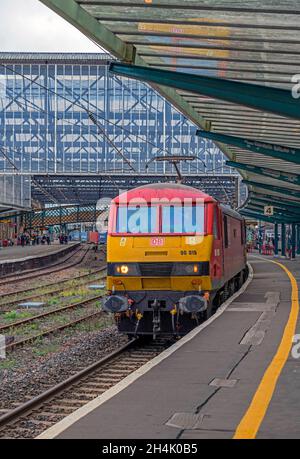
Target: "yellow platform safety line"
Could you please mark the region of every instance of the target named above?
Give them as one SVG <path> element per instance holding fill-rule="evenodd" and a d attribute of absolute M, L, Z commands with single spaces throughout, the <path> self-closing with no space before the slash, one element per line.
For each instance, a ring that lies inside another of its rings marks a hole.
<path fill-rule="evenodd" d="M 292 286 L 291 299 L 291 308 L 288 320 L 285 327 L 281 342 L 273 359 L 263 376 L 249 407 L 238 426 L 235 432 L 234 439 L 255 439 L 258 431 L 265 416 L 273 395 L 280 375 L 291 351 L 296 328 L 299 311 L 299 302 L 297 281 L 290 271 L 281 263 L 271 260 L 266 260 L 279 266 L 285 271 L 289 278 Z M 261 257 L 256 257 L 261 259 Z"/>

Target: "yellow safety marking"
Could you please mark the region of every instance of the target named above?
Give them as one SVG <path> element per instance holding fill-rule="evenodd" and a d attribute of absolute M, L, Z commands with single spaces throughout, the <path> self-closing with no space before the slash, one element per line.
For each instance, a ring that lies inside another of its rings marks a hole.
<path fill-rule="evenodd" d="M 285 327 L 281 342 L 272 361 L 264 374 L 248 409 L 238 426 L 235 432 L 234 439 L 253 439 L 255 438 L 267 411 L 276 387 L 278 379 L 289 356 L 293 342 L 293 337 L 295 333 L 299 310 L 299 301 L 297 281 L 290 271 L 281 263 L 271 260 L 266 260 L 279 266 L 285 271 L 289 278 L 292 286 L 291 299 L 291 308 L 288 320 Z"/>

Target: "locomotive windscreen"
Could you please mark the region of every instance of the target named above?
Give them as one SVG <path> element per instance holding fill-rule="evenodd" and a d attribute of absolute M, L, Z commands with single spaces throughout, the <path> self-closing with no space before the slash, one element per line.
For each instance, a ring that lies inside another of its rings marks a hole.
<path fill-rule="evenodd" d="M 204 206 L 198 205 L 185 205 L 181 206 L 162 206 L 162 219 L 161 232 L 169 234 L 184 234 L 197 233 L 204 234 Z"/>
<path fill-rule="evenodd" d="M 117 206 L 116 230 L 115 232 L 119 234 L 204 234 L 204 206 L 199 204 L 195 205 L 187 205 L 161 205 L 143 206 L 139 205 Z"/>
<path fill-rule="evenodd" d="M 116 231 L 117 233 L 146 234 L 157 233 L 159 228 L 158 223 L 158 206 L 147 206 L 132 205 L 128 206 L 121 206 L 117 208 L 117 218 Z"/>

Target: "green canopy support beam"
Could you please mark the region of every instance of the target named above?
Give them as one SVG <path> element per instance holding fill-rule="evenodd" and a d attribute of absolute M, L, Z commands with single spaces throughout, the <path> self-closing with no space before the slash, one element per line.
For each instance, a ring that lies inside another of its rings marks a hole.
<path fill-rule="evenodd" d="M 293 208 L 300 209 L 300 201 L 290 200 L 283 198 L 279 196 L 264 194 L 257 193 L 255 192 L 250 192 L 250 197 L 254 199 L 259 199 L 269 205 L 275 204 L 287 206 Z"/>
<path fill-rule="evenodd" d="M 300 100 L 292 97 L 292 92 L 284 89 L 263 86 L 205 76 L 159 69 L 150 68 L 146 66 L 134 65 L 113 62 L 110 66 L 111 73 L 147 82 L 174 88 L 195 93 L 241 105 L 295 119 L 300 119 Z"/>
<path fill-rule="evenodd" d="M 262 200 L 254 197 L 253 198 L 251 197 L 248 202 L 247 205 L 252 204 L 264 208 L 264 206 L 272 206 L 276 209 L 279 209 L 279 211 L 285 211 L 292 214 L 299 215 L 300 217 L 300 205 L 298 208 L 282 204 L 277 204 L 273 202 L 268 201 L 268 202 Z"/>
<path fill-rule="evenodd" d="M 245 206 L 245 210 L 252 210 L 252 209 L 263 214 L 264 214 L 264 206 L 262 206 L 259 204 L 254 203 L 252 202 L 248 202 L 246 208 Z M 291 217 L 292 218 L 296 217 L 293 215 L 290 215 L 290 214 L 283 211 L 281 209 L 279 210 L 274 209 L 274 217 L 278 216 L 282 216 L 287 218 Z M 299 218 L 300 218 L 300 214 L 299 214 Z M 298 216 L 298 215 L 296 215 L 297 218 Z"/>
<path fill-rule="evenodd" d="M 281 171 L 276 170 L 252 165 L 233 161 L 226 161 L 227 166 L 243 170 L 268 177 L 274 178 L 274 179 L 286 182 L 295 184 L 300 185 L 300 175 L 292 173 Z"/>
<path fill-rule="evenodd" d="M 66 20 L 82 32 L 82 33 L 93 41 L 102 46 L 108 51 L 120 59 L 131 62 L 134 60 L 135 48 L 131 45 L 124 42 L 86 11 L 76 2 L 73 0 L 39 0 L 41 2 Z"/>
<path fill-rule="evenodd" d="M 289 211 L 285 211 L 280 209 L 274 213 L 273 217 L 278 219 L 283 218 L 289 219 L 291 221 L 296 221 L 300 220 L 300 213 L 296 214 L 290 213 Z M 246 207 L 245 210 L 253 210 L 262 214 L 264 214 L 264 206 L 259 205 L 254 203 L 248 202 Z"/>
<path fill-rule="evenodd" d="M 197 130 L 196 135 L 213 141 L 220 142 L 224 144 L 234 146 L 267 156 L 291 162 L 296 164 L 300 164 L 300 149 L 292 148 L 284 146 L 262 142 L 257 140 L 248 139 L 211 132 L 203 130 Z"/>
<path fill-rule="evenodd" d="M 281 217 L 274 217 L 276 216 L 269 217 L 262 214 L 264 213 L 260 213 L 257 211 L 242 209 L 243 210 L 239 210 L 240 214 L 245 216 L 248 217 L 254 218 L 254 219 L 272 223 L 281 222 L 290 223 L 294 220 Z"/>
<path fill-rule="evenodd" d="M 276 186 L 258 182 L 249 180 L 242 180 L 242 182 L 250 186 L 253 186 L 258 188 L 265 189 L 275 192 L 285 194 L 289 194 L 298 198 L 300 198 L 300 192 L 294 189 L 281 187 Z"/>

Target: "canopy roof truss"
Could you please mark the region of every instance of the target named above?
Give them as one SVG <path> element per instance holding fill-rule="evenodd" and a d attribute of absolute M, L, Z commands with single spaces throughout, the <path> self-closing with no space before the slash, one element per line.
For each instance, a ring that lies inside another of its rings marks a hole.
<path fill-rule="evenodd" d="M 298 0 L 266 0 L 262 3 L 257 0 L 249 0 L 243 3 L 230 0 L 207 0 L 203 3 L 196 0 L 92 0 L 40 0 L 67 20 L 95 42 L 126 64 L 123 74 L 147 81 L 189 118 L 203 131 L 216 136 L 215 141 L 244 178 L 250 192 L 248 200 L 244 207 L 249 213 L 254 208 L 255 214 L 263 216 L 264 203 L 255 201 L 258 196 L 267 195 L 266 204 L 277 201 L 282 207 L 276 209 L 276 218 L 299 221 L 297 212 L 292 213 L 289 207 L 300 206 L 299 182 L 300 174 L 299 154 L 300 144 L 300 101 L 297 97 L 297 74 L 300 74 L 300 10 Z M 235 143 L 221 136 L 237 137 L 242 142 Z M 186 76 L 171 77 L 170 72 L 184 72 Z M 198 87 L 192 86 L 197 76 L 203 79 Z M 266 148 L 280 154 L 267 154 L 263 144 L 268 144 Z M 249 141 L 256 142 L 257 148 L 249 148 Z M 142 77 L 137 66 L 145 69 Z M 243 91 L 239 93 L 240 86 L 233 83 L 243 84 Z M 183 79 L 191 85 L 181 86 Z M 121 75 L 120 68 L 111 69 Z M 286 200 L 292 205 L 283 207 Z M 152 70 L 160 70 L 159 75 Z"/>

